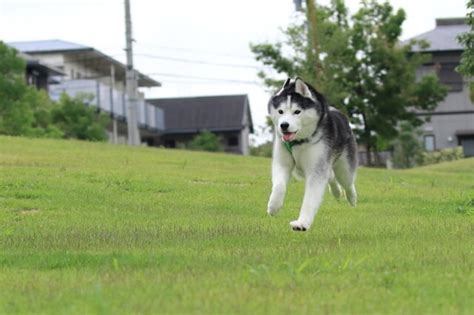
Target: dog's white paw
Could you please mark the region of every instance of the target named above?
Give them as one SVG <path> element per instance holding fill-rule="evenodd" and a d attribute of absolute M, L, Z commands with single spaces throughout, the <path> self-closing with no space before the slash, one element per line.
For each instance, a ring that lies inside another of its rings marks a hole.
<path fill-rule="evenodd" d="M 309 229 L 310 225 L 307 223 L 300 220 L 295 220 L 291 222 L 290 221 L 290 225 L 294 231 L 305 231 Z"/>
<path fill-rule="evenodd" d="M 283 198 L 278 197 L 274 197 L 273 194 L 272 195 L 268 204 L 267 208 L 267 212 L 268 214 L 273 216 L 277 214 L 283 206 L 283 202 L 284 202 Z"/>
<path fill-rule="evenodd" d="M 269 205 L 267 209 L 267 214 L 273 216 L 274 216 L 280 211 L 281 207 L 279 208 L 273 207 Z"/>

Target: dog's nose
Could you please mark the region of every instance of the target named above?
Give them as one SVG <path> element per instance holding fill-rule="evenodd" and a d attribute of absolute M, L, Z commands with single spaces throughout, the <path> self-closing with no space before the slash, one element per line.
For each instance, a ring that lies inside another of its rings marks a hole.
<path fill-rule="evenodd" d="M 285 122 L 284 122 L 280 124 L 281 129 L 284 131 L 286 131 L 288 129 L 289 125 L 289 123 Z"/>

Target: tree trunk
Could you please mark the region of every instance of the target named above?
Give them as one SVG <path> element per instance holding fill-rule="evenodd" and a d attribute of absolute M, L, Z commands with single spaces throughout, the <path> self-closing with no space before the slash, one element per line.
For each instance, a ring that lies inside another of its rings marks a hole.
<path fill-rule="evenodd" d="M 366 158 L 367 166 L 372 166 L 371 148 L 371 147 L 367 142 L 366 147 Z"/>
<path fill-rule="evenodd" d="M 367 124 L 367 120 L 365 115 L 364 113 L 360 114 L 362 115 L 364 126 L 364 130 L 366 141 L 366 158 L 367 166 L 372 166 L 371 146 L 370 141 L 370 129 Z"/>
<path fill-rule="evenodd" d="M 307 16 L 309 36 L 309 40 L 311 45 L 311 49 L 313 53 L 314 63 L 314 79 L 313 85 L 317 90 L 319 87 L 319 72 L 321 69 L 319 62 L 319 55 L 317 29 L 316 1 L 317 0 L 306 0 Z"/>

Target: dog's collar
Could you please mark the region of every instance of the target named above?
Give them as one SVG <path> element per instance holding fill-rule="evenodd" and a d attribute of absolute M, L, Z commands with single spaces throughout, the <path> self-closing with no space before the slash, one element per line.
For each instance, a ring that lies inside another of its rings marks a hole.
<path fill-rule="evenodd" d="M 308 139 L 302 139 L 300 140 L 294 140 L 289 142 L 283 141 L 283 143 L 285 147 L 290 154 L 292 154 L 292 148 L 296 145 L 300 145 L 309 141 Z"/>

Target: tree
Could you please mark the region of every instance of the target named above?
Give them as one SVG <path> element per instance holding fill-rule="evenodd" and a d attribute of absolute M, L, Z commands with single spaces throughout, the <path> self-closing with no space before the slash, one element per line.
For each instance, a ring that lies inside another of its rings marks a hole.
<path fill-rule="evenodd" d="M 48 137 L 57 138 L 63 137 L 97 141 L 103 141 L 107 139 L 106 128 L 109 123 L 109 117 L 96 111 L 98 110 L 85 106 L 89 101 L 85 95 L 73 99 L 64 94 L 57 104 L 51 101 L 46 92 L 27 85 L 25 81 L 26 64 L 22 58 L 18 57 L 15 50 L 0 42 L 0 134 L 19 136 Z"/>
<path fill-rule="evenodd" d="M 22 58 L 18 57 L 15 50 L 0 42 L 0 134 L 19 136 L 20 135 L 28 136 L 55 137 L 60 137 L 62 132 L 50 124 L 50 114 L 53 104 L 45 92 L 37 90 L 33 87 L 28 86 L 25 81 L 26 64 Z"/>
<path fill-rule="evenodd" d="M 21 58 L 17 57 L 16 51 L 8 47 L 4 43 L 0 42 L 0 133 L 10 135 L 20 135 L 28 132 L 31 127 L 33 116 L 27 105 L 22 99 L 27 91 L 27 87 L 25 81 L 25 71 L 26 67 L 25 63 Z"/>
<path fill-rule="evenodd" d="M 217 135 L 209 131 L 204 131 L 199 134 L 195 136 L 188 146 L 189 149 L 194 150 L 207 151 L 214 152 L 223 151 L 223 148 L 219 138 Z"/>
<path fill-rule="evenodd" d="M 343 0 L 333 0 L 330 6 L 318 6 L 317 15 L 317 50 L 309 46 L 308 29 L 306 20 L 298 20 L 285 30 L 286 42 L 251 44 L 251 49 L 257 60 L 269 67 L 269 71 L 263 71 L 258 74 L 269 89 L 279 88 L 285 78 L 299 76 L 319 89 L 333 105 L 349 115 L 359 141 L 367 146 L 367 163 L 371 164 L 371 150 L 384 150 L 398 134 L 398 123 L 405 120 L 414 126 L 421 125 L 422 120 L 414 114 L 414 109 L 432 111 L 446 95 L 447 91 L 439 82 L 435 75 L 429 75 L 418 79 L 415 72 L 421 65 L 429 61 L 430 56 L 411 53 L 411 46 L 416 45 L 427 46 L 424 42 L 412 41 L 406 45 L 400 45 L 399 40 L 405 15 L 403 10 L 394 11 L 389 3 L 379 3 L 373 0 L 364 0 L 356 15 L 350 16 Z"/>
<path fill-rule="evenodd" d="M 423 149 L 421 144 L 419 140 L 420 132 L 415 129 L 412 125 L 406 122 L 402 122 L 399 127 L 399 135 L 392 144 L 394 145 L 393 158 L 394 166 L 397 168 L 409 168 L 413 167 L 417 165 L 421 165 L 422 161 L 422 157 Z"/>
<path fill-rule="evenodd" d="M 470 27 L 470 31 L 462 34 L 458 37 L 459 42 L 463 45 L 464 51 L 462 55 L 460 64 L 456 70 L 461 74 L 468 80 L 470 85 L 471 99 L 474 103 L 474 81 L 472 80 L 474 77 L 474 0 L 469 0 L 467 4 L 467 11 L 466 22 Z"/>
<path fill-rule="evenodd" d="M 65 93 L 60 98 L 59 102 L 52 112 L 52 123 L 59 127 L 64 133 L 64 138 L 74 138 L 82 140 L 99 141 L 105 141 L 108 137 L 106 129 L 110 122 L 110 118 L 105 114 L 98 112 L 97 108 L 87 106 L 90 102 L 90 96 L 86 95 L 79 95 L 73 99 Z"/>

